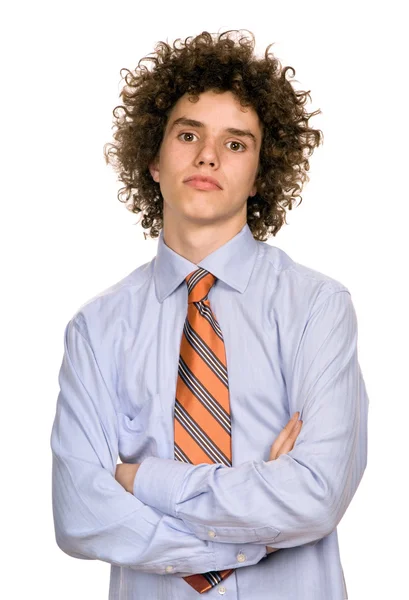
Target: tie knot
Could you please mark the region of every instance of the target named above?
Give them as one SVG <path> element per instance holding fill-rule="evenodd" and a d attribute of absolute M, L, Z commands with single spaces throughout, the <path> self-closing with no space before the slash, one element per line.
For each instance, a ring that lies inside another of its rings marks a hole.
<path fill-rule="evenodd" d="M 208 294 L 216 279 L 214 275 L 202 268 L 198 268 L 198 269 L 190 273 L 185 279 L 188 289 L 188 303 L 198 302 L 207 298 Z"/>

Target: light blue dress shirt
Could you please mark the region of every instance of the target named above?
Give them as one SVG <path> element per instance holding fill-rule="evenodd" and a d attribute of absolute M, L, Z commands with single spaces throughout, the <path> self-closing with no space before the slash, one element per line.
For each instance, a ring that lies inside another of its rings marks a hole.
<path fill-rule="evenodd" d="M 110 600 L 191 600 L 200 596 L 183 578 L 187 575 L 235 567 L 234 573 L 201 596 L 232 600 L 343 600 L 347 598 L 336 528 L 356 492 L 367 463 L 368 398 L 357 355 L 357 318 L 348 288 L 332 278 L 295 262 L 280 248 L 254 239 L 247 223 L 238 234 L 196 265 L 167 247 L 160 232 L 156 257 L 81 306 L 66 325 L 56 413 L 50 438 L 53 458 L 52 485 L 53 512 L 57 545 L 68 555 L 82 559 L 97 559 L 111 564 L 109 595 Z M 187 286 L 184 278 L 200 265 L 218 278 L 209 293 L 210 305 L 224 335 L 229 383 L 232 436 L 232 468 L 219 463 L 192 465 L 174 460 L 174 405 L 181 337 L 187 310 Z M 293 450 L 269 462 L 271 445 L 296 410 L 304 423 Z M 119 455 L 122 462 L 141 463 L 131 495 L 114 478 Z M 266 556 L 266 545 L 280 549 Z"/>

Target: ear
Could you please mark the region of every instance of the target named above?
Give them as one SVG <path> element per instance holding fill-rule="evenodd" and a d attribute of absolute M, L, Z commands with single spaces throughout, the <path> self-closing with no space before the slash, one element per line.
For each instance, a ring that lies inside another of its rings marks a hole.
<path fill-rule="evenodd" d="M 257 193 L 259 179 L 260 169 L 260 165 L 259 165 L 252 188 L 251 187 L 251 192 L 249 195 L 250 197 L 254 197 Z"/>
<path fill-rule="evenodd" d="M 149 170 L 151 174 L 151 175 L 155 182 L 159 182 L 159 161 L 157 157 L 149 164 Z"/>
<path fill-rule="evenodd" d="M 251 190 L 250 197 L 254 197 L 256 195 L 257 191 L 257 184 L 254 184 Z"/>

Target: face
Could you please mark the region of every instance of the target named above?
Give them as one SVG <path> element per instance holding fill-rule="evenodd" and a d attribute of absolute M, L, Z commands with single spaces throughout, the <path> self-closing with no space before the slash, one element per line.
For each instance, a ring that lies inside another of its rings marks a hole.
<path fill-rule="evenodd" d="M 159 153 L 155 161 L 149 167 L 153 179 L 159 183 L 164 202 L 164 226 L 195 224 L 199 226 L 224 222 L 234 219 L 243 226 L 247 218 L 247 198 L 256 194 L 256 180 L 262 136 L 262 127 L 257 114 L 252 107 L 242 107 L 232 92 L 215 93 L 214 91 L 206 91 L 200 95 L 197 102 L 191 102 L 187 95 L 180 98 L 170 112 Z M 195 175 L 211 176 L 219 182 L 220 186 L 212 189 L 201 189 L 185 182 L 187 178 Z M 181 119 L 197 121 L 196 123 L 174 122 Z"/>

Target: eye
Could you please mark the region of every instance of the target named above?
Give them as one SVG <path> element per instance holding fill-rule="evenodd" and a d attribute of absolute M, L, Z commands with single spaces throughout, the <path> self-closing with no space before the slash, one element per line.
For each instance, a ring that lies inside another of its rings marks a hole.
<path fill-rule="evenodd" d="M 245 145 L 239 142 L 235 141 L 226 142 L 229 144 L 236 144 L 242 148 L 243 149 L 238 151 L 238 152 L 242 152 L 246 149 Z M 183 136 L 194 136 L 196 135 L 190 132 L 182 132 L 176 137 L 180 138 Z M 233 151 L 237 153 L 237 151 L 235 150 Z M 186 139 L 182 141 L 187 141 Z"/>
<path fill-rule="evenodd" d="M 188 132 L 184 132 L 180 134 L 179 133 L 178 138 L 180 138 L 182 136 L 194 136 L 195 134 Z M 186 141 L 185 139 L 184 141 Z"/>
<path fill-rule="evenodd" d="M 236 141 L 227 142 L 230 144 L 236 144 L 242 147 L 244 149 L 242 150 L 241 151 L 241 152 L 245 150 L 246 149 L 244 145 L 244 144 L 241 143 Z"/>

